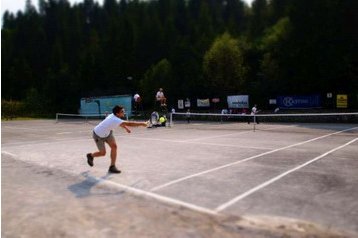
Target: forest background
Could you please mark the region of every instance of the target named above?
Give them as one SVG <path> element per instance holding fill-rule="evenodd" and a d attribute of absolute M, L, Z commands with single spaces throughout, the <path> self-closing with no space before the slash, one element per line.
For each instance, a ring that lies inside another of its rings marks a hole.
<path fill-rule="evenodd" d="M 250 94 L 250 101 L 259 104 L 261 108 L 267 108 L 269 99 L 281 95 L 306 95 L 319 94 L 324 100 L 327 94 L 348 94 L 349 108 L 358 108 L 358 0 L 253 0 L 251 7 L 241 0 L 155 0 L 151 1 L 105 0 L 102 6 L 92 0 L 88 0 L 72 5 L 66 0 L 39 0 L 37 8 L 27 0 L 25 10 L 16 13 L 4 12 L 1 32 L 2 100 L 2 113 L 9 107 L 17 109 L 17 114 L 36 115 L 52 115 L 56 112 L 77 113 L 81 97 L 89 97 L 140 93 L 143 97 L 145 109 L 153 106 L 155 94 L 159 87 L 164 88 L 169 105 L 175 105 L 177 99 L 194 98 L 219 98 L 225 103 L 227 95 Z M 335 107 L 323 101 L 322 107 Z"/>

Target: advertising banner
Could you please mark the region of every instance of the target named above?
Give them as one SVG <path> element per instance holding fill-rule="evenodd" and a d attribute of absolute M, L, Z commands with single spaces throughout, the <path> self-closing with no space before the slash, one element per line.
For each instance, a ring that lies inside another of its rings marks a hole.
<path fill-rule="evenodd" d="M 197 99 L 197 107 L 210 107 L 210 100 L 208 99 Z"/>
<path fill-rule="evenodd" d="M 185 101 L 185 106 L 186 108 L 190 108 L 191 107 L 191 103 L 189 98 L 188 97 Z"/>
<path fill-rule="evenodd" d="M 178 109 L 184 109 L 184 101 L 182 100 L 178 100 Z"/>
<path fill-rule="evenodd" d="M 212 98 L 212 102 L 215 103 L 219 103 L 220 102 L 220 98 Z"/>
<path fill-rule="evenodd" d="M 247 95 L 230 95 L 232 96 L 227 96 L 228 109 L 229 108 L 249 108 L 249 96 Z"/>
<path fill-rule="evenodd" d="M 336 103 L 337 108 L 347 108 L 348 106 L 348 96 L 345 94 L 340 94 L 338 95 L 337 96 L 337 103 L 336 101 L 337 105 Z"/>
<path fill-rule="evenodd" d="M 313 108 L 317 108 L 321 107 L 321 102 L 320 95 L 312 95 L 308 96 L 278 96 L 277 99 L 277 103 L 278 107 L 282 108 L 301 109 Z"/>

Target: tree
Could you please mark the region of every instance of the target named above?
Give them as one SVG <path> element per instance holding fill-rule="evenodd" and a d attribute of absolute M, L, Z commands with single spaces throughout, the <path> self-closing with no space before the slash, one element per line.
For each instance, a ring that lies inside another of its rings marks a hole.
<path fill-rule="evenodd" d="M 261 36 L 268 24 L 267 17 L 267 0 L 256 0 L 252 2 L 251 17 L 250 16 L 249 30 L 249 35 L 251 39 L 257 40 Z"/>
<path fill-rule="evenodd" d="M 105 0 L 101 5 L 95 0 L 87 0 L 71 5 L 68 0 L 38 0 L 38 13 L 32 3 L 36 0 L 24 0 L 26 7 L 16 13 L 4 12 L 1 44 L 2 66 L 2 100 L 15 99 L 21 101 L 41 98 L 46 112 L 75 110 L 80 97 L 128 93 L 146 84 L 144 95 L 151 104 L 158 87 L 163 87 L 169 99 L 192 97 L 209 97 L 241 92 L 249 94 L 252 99 L 255 95 L 266 101 L 268 94 L 273 97 L 279 94 L 346 93 L 358 103 L 357 93 L 358 85 L 358 27 L 357 0 L 254 0 L 251 7 L 239 0 L 163 0 L 151 1 L 129 0 Z M 126 80 L 131 75 L 133 80 Z"/>
<path fill-rule="evenodd" d="M 244 3 L 242 1 L 232 0 L 227 0 L 229 1 L 224 1 L 225 5 L 224 3 L 223 17 L 226 23 L 228 30 L 231 34 L 239 34 L 243 32 L 247 27 L 245 7 Z"/>
<path fill-rule="evenodd" d="M 168 97 L 175 88 L 171 88 L 172 74 L 172 65 L 167 59 L 163 59 L 151 67 L 145 74 L 143 78 L 140 83 L 141 92 L 143 95 L 143 100 L 146 105 L 150 105 L 154 100 L 156 91 L 160 88 L 163 88 L 167 97 Z"/>
<path fill-rule="evenodd" d="M 283 62 L 287 54 L 285 50 L 285 45 L 290 36 L 292 28 L 289 18 L 287 17 L 281 19 L 274 25 L 270 28 L 266 30 L 264 37 L 262 39 L 260 47 L 263 56 L 261 62 L 261 68 L 260 72 L 264 77 L 259 78 L 264 81 L 260 83 L 264 86 L 264 92 L 269 93 L 284 93 L 287 88 L 284 88 L 285 82 L 287 80 L 286 76 L 284 72 L 286 68 L 283 66 Z"/>
<path fill-rule="evenodd" d="M 203 68 L 204 75 L 211 86 L 213 91 L 221 91 L 225 94 L 227 93 L 238 92 L 244 80 L 247 69 L 244 63 L 243 54 L 242 49 L 240 49 L 238 40 L 231 37 L 231 34 L 225 33 L 215 40 L 210 49 L 206 53 L 204 57 Z"/>

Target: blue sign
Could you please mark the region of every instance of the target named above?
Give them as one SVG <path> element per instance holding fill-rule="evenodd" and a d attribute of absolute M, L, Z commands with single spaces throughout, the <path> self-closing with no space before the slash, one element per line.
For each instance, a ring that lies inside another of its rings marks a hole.
<path fill-rule="evenodd" d="M 320 108 L 321 106 L 321 102 L 320 95 L 311 95 L 309 96 L 278 96 L 277 99 L 277 106 L 281 108 L 304 109 L 311 108 Z"/>

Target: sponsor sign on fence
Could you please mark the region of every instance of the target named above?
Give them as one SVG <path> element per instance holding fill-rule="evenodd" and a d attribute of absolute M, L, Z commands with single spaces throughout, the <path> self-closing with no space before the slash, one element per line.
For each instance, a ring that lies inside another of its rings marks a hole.
<path fill-rule="evenodd" d="M 317 108 L 321 107 L 321 103 L 320 96 L 318 95 L 311 95 L 309 96 L 278 96 L 277 99 L 277 103 L 278 107 L 283 108 L 301 109 L 310 108 Z"/>
<path fill-rule="evenodd" d="M 228 108 L 249 108 L 249 96 L 247 95 L 230 95 L 232 96 L 227 96 Z"/>
<path fill-rule="evenodd" d="M 210 100 L 208 99 L 197 99 L 197 107 L 210 107 Z"/>
<path fill-rule="evenodd" d="M 337 97 L 337 105 L 336 103 L 337 108 L 347 108 L 348 106 L 348 96 L 345 94 L 338 94 Z"/>

